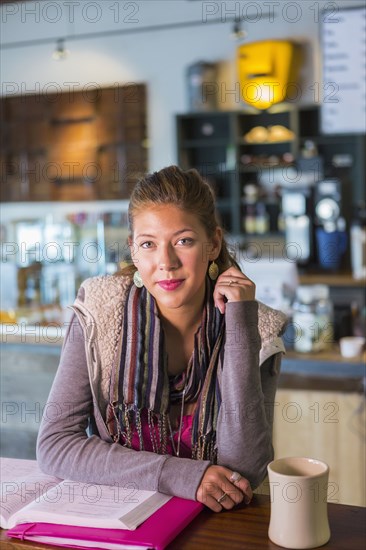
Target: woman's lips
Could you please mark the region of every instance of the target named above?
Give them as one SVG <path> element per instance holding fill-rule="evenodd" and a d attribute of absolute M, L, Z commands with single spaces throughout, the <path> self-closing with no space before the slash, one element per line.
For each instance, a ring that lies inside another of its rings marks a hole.
<path fill-rule="evenodd" d="M 164 280 L 158 281 L 159 286 L 165 290 L 170 291 L 172 291 L 176 289 L 183 283 L 184 279 L 176 279 L 172 280 Z"/>

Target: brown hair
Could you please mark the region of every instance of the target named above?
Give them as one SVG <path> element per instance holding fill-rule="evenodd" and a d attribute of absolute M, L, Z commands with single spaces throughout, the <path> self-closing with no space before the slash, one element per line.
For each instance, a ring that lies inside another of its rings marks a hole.
<path fill-rule="evenodd" d="M 128 212 L 130 231 L 133 232 L 133 220 L 135 213 L 149 205 L 160 205 L 169 204 L 191 213 L 195 214 L 206 231 L 209 238 L 213 236 L 216 228 L 219 224 L 217 218 L 215 208 L 215 199 L 212 188 L 201 176 L 197 170 L 193 169 L 184 171 L 177 166 L 173 165 L 146 176 L 136 183 L 131 195 Z M 233 265 L 238 267 L 235 257 L 229 250 L 226 242 L 223 237 L 220 253 L 216 261 L 220 273 Z M 123 274 L 132 274 L 135 270 L 134 265 L 123 269 Z"/>

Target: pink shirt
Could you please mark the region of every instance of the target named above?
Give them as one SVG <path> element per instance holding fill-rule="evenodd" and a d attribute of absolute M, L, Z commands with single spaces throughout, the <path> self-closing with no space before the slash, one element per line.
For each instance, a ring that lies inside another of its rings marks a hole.
<path fill-rule="evenodd" d="M 192 422 L 193 418 L 192 415 L 187 415 L 182 417 L 182 426 L 179 456 L 185 458 L 191 458 L 192 454 L 191 436 L 192 432 Z M 150 436 L 150 432 L 147 419 L 147 412 L 145 408 L 141 413 L 142 432 L 144 445 L 144 450 L 153 452 L 153 450 Z M 135 450 L 140 450 L 139 436 L 136 429 L 135 429 L 132 436 L 132 448 Z M 167 454 L 174 455 L 174 451 L 169 437 L 167 445 Z M 173 432 L 173 438 L 176 450 L 178 443 L 178 432 Z M 156 423 L 154 426 L 156 436 L 158 439 L 158 429 Z"/>

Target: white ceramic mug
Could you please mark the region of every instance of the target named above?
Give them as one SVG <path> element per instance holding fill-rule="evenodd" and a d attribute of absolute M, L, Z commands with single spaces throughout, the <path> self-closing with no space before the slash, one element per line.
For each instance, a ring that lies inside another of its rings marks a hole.
<path fill-rule="evenodd" d="M 360 356 L 364 347 L 365 343 L 365 338 L 361 337 L 353 336 L 348 337 L 344 337 L 339 340 L 341 355 L 346 358 L 351 358 L 355 357 Z"/>
<path fill-rule="evenodd" d="M 268 535 L 271 541 L 280 546 L 293 549 L 310 549 L 323 545 L 330 539 L 330 532 L 327 511 L 327 495 L 329 468 L 327 464 L 316 459 L 300 457 L 290 457 L 274 460 L 268 465 L 271 505 L 271 511 Z"/>

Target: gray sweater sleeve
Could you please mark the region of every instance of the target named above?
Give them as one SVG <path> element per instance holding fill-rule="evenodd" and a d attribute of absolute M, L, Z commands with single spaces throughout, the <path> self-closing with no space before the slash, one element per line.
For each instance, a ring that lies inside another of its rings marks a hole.
<path fill-rule="evenodd" d="M 74 317 L 70 325 L 74 328 L 66 336 L 57 373 L 44 412 L 37 440 L 37 461 L 44 472 L 61 478 L 88 483 L 135 487 L 141 489 L 157 491 L 194 500 L 201 479 L 210 462 L 155 454 L 151 452 L 128 449 L 117 443 L 110 443 L 95 435 L 88 437 L 86 431 L 89 420 L 93 412 L 92 397 L 83 342 L 84 338 L 80 324 Z"/>
<path fill-rule="evenodd" d="M 218 419 L 217 433 L 218 463 L 239 472 L 250 481 L 252 488 L 257 487 L 265 478 L 267 465 L 273 458 L 272 431 L 274 400 L 278 379 L 281 354 L 273 355 L 259 367 L 259 354 L 261 343 L 258 328 L 258 305 L 256 301 L 226 303 L 226 336 L 224 361 L 222 373 L 221 390 L 222 401 Z"/>

